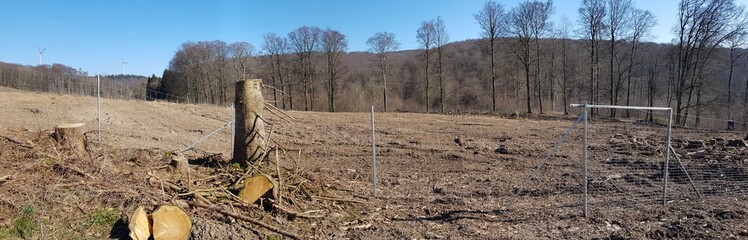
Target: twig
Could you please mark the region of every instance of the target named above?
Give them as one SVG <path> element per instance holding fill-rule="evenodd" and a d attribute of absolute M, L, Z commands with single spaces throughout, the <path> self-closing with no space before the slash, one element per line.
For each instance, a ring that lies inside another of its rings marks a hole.
<path fill-rule="evenodd" d="M 163 188 L 164 185 L 168 186 L 169 188 L 177 192 L 181 192 L 182 190 L 182 188 L 170 182 L 164 180 L 154 175 L 150 172 L 146 172 L 147 175 L 154 178 L 160 182 L 162 186 L 162 191 L 164 191 Z"/>
<path fill-rule="evenodd" d="M 246 216 L 231 212 L 225 210 L 217 206 L 200 203 L 193 201 L 188 201 L 188 204 L 192 206 L 206 209 L 214 211 L 230 217 L 248 222 L 262 227 L 274 232 L 276 232 L 292 239 L 301 239 L 299 236 L 293 233 L 283 230 L 271 225 L 262 222 Z"/>
<path fill-rule="evenodd" d="M 71 172 L 77 175 L 82 176 L 93 179 L 97 179 L 95 177 L 75 167 L 71 166 L 66 166 L 62 164 L 58 163 L 55 163 L 53 167 L 54 168 L 58 168 L 64 172 Z"/>
<path fill-rule="evenodd" d="M 278 150 L 276 147 L 275 151 L 276 165 L 276 170 L 278 177 L 279 186 L 278 187 L 278 201 L 279 203 L 282 202 L 282 197 L 281 193 L 283 189 L 283 179 L 282 175 L 280 171 L 280 162 L 279 157 Z"/>
<path fill-rule="evenodd" d="M 350 202 L 362 204 L 365 204 L 365 202 L 359 200 L 351 199 L 334 198 L 319 196 L 312 196 L 313 198 L 332 201 L 346 202 Z"/>
<path fill-rule="evenodd" d="M 9 180 L 12 180 L 14 177 L 14 175 L 5 175 L 7 176 L 0 177 L 0 184 L 1 184 Z"/>
<path fill-rule="evenodd" d="M 289 122 L 293 120 L 295 121 L 296 119 L 283 111 L 284 110 L 279 109 L 271 104 L 270 104 L 266 102 L 265 104 L 266 108 L 270 112 L 284 120 L 289 121 Z"/>
<path fill-rule="evenodd" d="M 4 138 L 9 141 L 18 145 L 22 147 L 31 149 L 34 147 L 32 146 L 27 144 L 17 139 L 7 136 L 1 136 Z"/>
<path fill-rule="evenodd" d="M 321 210 L 310 210 L 303 213 L 300 213 L 282 206 L 279 201 L 275 201 L 271 199 L 268 199 L 268 201 L 273 202 L 272 207 L 280 211 L 293 216 L 303 218 L 321 218 L 325 216 L 320 216 L 308 215 L 305 213 L 321 212 Z"/>

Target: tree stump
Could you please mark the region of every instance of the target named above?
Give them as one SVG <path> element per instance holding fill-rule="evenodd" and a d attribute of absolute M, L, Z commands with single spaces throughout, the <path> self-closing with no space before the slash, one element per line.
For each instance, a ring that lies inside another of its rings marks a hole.
<path fill-rule="evenodd" d="M 55 131 L 54 136 L 56 141 L 61 145 L 63 150 L 71 151 L 77 154 L 82 154 L 86 152 L 85 146 L 85 142 L 84 138 L 82 134 L 78 129 L 86 124 L 84 123 L 71 123 L 69 124 L 62 124 L 55 127 Z"/>
<path fill-rule="evenodd" d="M 262 79 L 250 79 L 236 82 L 235 111 L 235 120 L 236 132 L 234 138 L 234 151 L 231 163 L 239 163 L 243 167 L 256 161 L 264 157 L 266 150 L 266 142 L 265 123 L 262 117 L 262 114 L 265 104 L 261 91 Z"/>

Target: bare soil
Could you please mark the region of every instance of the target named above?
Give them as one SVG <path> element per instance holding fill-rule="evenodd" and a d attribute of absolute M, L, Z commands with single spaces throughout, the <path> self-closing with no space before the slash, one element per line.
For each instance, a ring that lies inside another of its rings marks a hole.
<path fill-rule="evenodd" d="M 592 194 L 588 217 L 583 217 L 581 201 L 581 130 L 574 131 L 534 179 L 523 185 L 554 144 L 576 119 L 572 116 L 507 118 L 491 115 L 455 115 L 400 113 L 376 113 L 378 197 L 372 197 L 372 167 L 369 113 L 326 113 L 289 111 L 296 121 L 287 121 L 266 113 L 273 130 L 271 137 L 279 149 L 286 206 L 293 212 L 309 216 L 299 216 L 264 205 L 264 209 L 240 204 L 229 206 L 229 200 L 213 195 L 203 197 L 227 209 L 308 238 L 396 239 L 451 238 L 486 239 L 665 239 L 735 239 L 748 237 L 748 215 L 745 188 L 730 192 L 708 191 L 700 198 L 691 193 L 685 181 L 672 183 L 671 199 L 664 207 L 656 189 L 635 201 L 612 202 Z M 229 122 L 229 110 L 225 107 L 106 99 L 102 101 L 101 143 L 96 139 L 96 98 L 23 92 L 2 88 L 0 96 L 0 239 L 77 239 L 127 238 L 126 219 L 140 205 L 151 211 L 161 204 L 174 204 L 184 208 L 193 220 L 192 238 L 197 239 L 259 239 L 278 235 L 273 232 L 209 210 L 189 206 L 200 190 L 224 188 L 244 172 L 229 165 L 231 134 L 226 128 L 184 153 L 190 160 L 191 176 L 173 171 L 167 166 L 172 154 Z M 657 148 L 663 128 L 658 125 L 597 119 L 590 122 L 591 189 L 607 193 L 607 186 L 615 186 L 622 191 L 636 191 L 632 186 L 660 188 L 662 176 L 640 170 L 626 176 L 625 167 L 641 159 L 656 172 L 659 166 L 652 160 L 662 155 L 663 150 Z M 674 129 L 674 144 L 688 165 L 705 169 L 707 161 L 716 161 L 735 172 L 736 179 L 725 185 L 742 187 L 748 179 L 746 148 L 713 144 L 688 148 L 688 141 L 722 139 L 743 139 L 744 133 Z M 61 148 L 50 135 L 55 125 L 76 122 L 85 122 L 86 156 L 78 156 Z M 704 173 L 692 173 L 697 181 L 708 180 Z M 272 152 L 267 162 L 276 163 Z M 617 170 L 622 176 L 610 177 Z"/>

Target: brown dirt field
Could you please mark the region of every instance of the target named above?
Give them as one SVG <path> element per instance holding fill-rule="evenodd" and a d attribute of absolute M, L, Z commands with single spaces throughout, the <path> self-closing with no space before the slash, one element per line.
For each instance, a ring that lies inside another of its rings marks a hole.
<path fill-rule="evenodd" d="M 289 111 L 296 121 L 286 122 L 273 115 L 265 114 L 274 125 L 272 139 L 287 151 L 281 157 L 287 205 L 294 211 L 316 215 L 310 219 L 276 210 L 234 205 L 234 211 L 308 238 L 398 239 L 451 238 L 486 239 L 644 239 L 680 238 L 685 239 L 735 239 L 748 237 L 745 185 L 748 179 L 738 178 L 726 184 L 740 189 L 726 194 L 705 190 L 703 199 L 691 194 L 687 184 L 674 180 L 671 200 L 665 208 L 657 197 L 662 177 L 638 167 L 629 176 L 622 166 L 636 161 L 613 162 L 627 156 L 644 162 L 655 171 L 660 167 L 654 159 L 663 151 L 639 143 L 656 142 L 663 129 L 657 126 L 596 119 L 590 123 L 591 201 L 589 218 L 582 217 L 580 176 L 581 166 L 581 131 L 575 131 L 535 179 L 529 185 L 522 185 L 564 131 L 570 127 L 575 118 L 558 116 L 511 119 L 490 115 L 456 115 L 397 113 L 376 114 L 379 198 L 372 197 L 369 113 L 326 113 Z M 125 219 L 138 205 L 152 211 L 160 204 L 175 204 L 184 208 L 193 219 L 192 239 L 256 239 L 273 237 L 276 233 L 204 209 L 185 206 L 186 201 L 194 200 L 195 190 L 223 187 L 242 172 L 227 165 L 231 132 L 225 129 L 184 154 L 191 160 L 192 175 L 188 177 L 165 168 L 171 152 L 182 148 L 229 121 L 228 107 L 104 99 L 102 103 L 102 143 L 95 141 L 96 98 L 23 92 L 2 88 L 0 94 L 0 177 L 12 176 L 0 182 L 0 238 L 57 239 L 84 239 L 121 238 Z M 63 149 L 49 135 L 56 124 L 86 122 L 87 151 L 83 156 Z M 697 167 L 703 158 L 730 165 L 730 169 L 748 172 L 746 148 L 704 148 L 705 157 L 684 158 L 687 165 Z M 686 157 L 685 140 L 742 139 L 741 134 L 674 129 L 674 144 Z M 618 203 L 606 197 L 611 185 L 630 192 L 650 185 L 652 195 Z M 613 140 L 630 128 L 633 136 L 623 137 L 631 146 Z M 216 196 L 206 196 L 227 209 L 230 201 Z M 706 175 L 695 172 L 692 176 L 705 188 Z M 630 177 L 642 177 L 641 181 L 629 188 Z M 178 190 L 162 187 L 170 182 L 178 186 Z M 519 197 L 514 194 L 520 185 L 525 186 Z M 611 177 L 614 172 L 625 176 Z"/>

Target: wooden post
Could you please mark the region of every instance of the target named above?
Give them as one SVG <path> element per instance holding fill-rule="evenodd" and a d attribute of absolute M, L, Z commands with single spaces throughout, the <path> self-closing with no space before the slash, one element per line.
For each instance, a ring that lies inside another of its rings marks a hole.
<path fill-rule="evenodd" d="M 234 107 L 235 107 L 235 122 L 236 132 L 234 138 L 234 150 L 232 163 L 238 163 L 242 166 L 245 166 L 263 158 L 266 152 L 266 142 L 265 123 L 262 118 L 262 114 L 265 103 L 261 91 L 262 79 L 249 79 L 236 82 L 235 88 L 236 92 Z"/>

